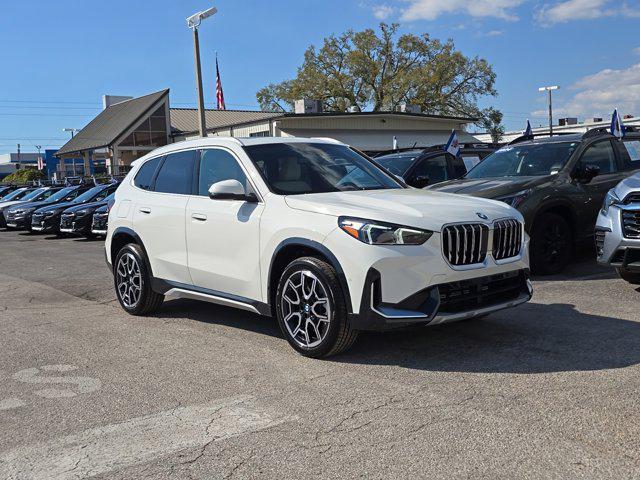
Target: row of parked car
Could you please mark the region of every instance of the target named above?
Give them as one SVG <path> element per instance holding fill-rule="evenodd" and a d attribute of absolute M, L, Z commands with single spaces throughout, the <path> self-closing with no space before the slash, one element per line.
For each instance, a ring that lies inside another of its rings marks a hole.
<path fill-rule="evenodd" d="M 109 205 L 119 184 L 115 181 L 105 184 L 85 184 L 61 186 L 57 185 L 45 186 L 0 186 L 0 228 L 21 229 L 31 232 L 53 233 L 60 236 L 69 235 L 80 235 L 88 238 L 106 235 Z"/>
<path fill-rule="evenodd" d="M 462 145 L 459 158 L 447 153 L 439 146 L 390 152 L 374 157 L 378 164 L 414 187 L 499 200 L 519 210 L 525 218 L 525 228 L 531 239 L 530 250 L 532 272 L 539 274 L 554 274 L 562 271 L 571 259 L 575 247 L 583 241 L 593 242 L 596 223 L 604 201 L 610 191 L 623 180 L 640 171 L 640 133 L 627 126 L 626 135 L 620 141 L 606 129 L 595 129 L 582 134 L 555 135 L 551 137 L 523 136 L 499 148 L 494 145 Z M 612 263 L 623 278 L 640 281 L 633 265 L 640 262 L 629 253 L 626 262 L 621 251 Z M 621 237 L 635 241 L 640 240 L 640 214 L 629 211 L 625 213 L 626 235 Z M 605 235 L 613 233 L 602 230 L 608 226 L 597 229 L 596 240 L 601 253 Z M 626 202 L 626 194 L 618 200 Z"/>

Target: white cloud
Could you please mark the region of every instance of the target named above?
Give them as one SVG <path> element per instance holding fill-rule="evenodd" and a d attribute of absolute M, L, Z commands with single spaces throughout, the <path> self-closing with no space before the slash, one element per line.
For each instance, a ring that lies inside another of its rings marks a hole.
<path fill-rule="evenodd" d="M 491 30 L 483 34 L 483 36 L 490 37 L 495 37 L 503 35 L 505 33 L 501 30 Z"/>
<path fill-rule="evenodd" d="M 526 0 L 415 0 L 407 0 L 411 4 L 402 11 L 401 19 L 405 21 L 424 20 L 434 20 L 443 14 L 460 13 L 466 14 L 475 17 L 493 17 L 511 21 L 519 20 L 514 9 Z"/>
<path fill-rule="evenodd" d="M 637 54 L 635 55 L 640 55 L 640 47 L 635 47 L 637 48 L 632 49 L 632 53 Z"/>
<path fill-rule="evenodd" d="M 594 116 L 607 117 L 617 107 L 622 114 L 629 114 L 640 115 L 640 62 L 625 69 L 605 69 L 594 74 L 583 77 L 574 83 L 569 89 L 577 92 L 568 101 L 559 103 L 558 107 L 554 109 L 554 116 L 578 116 L 582 118 L 588 118 Z M 532 112 L 536 115 L 545 113 L 541 112 Z"/>
<path fill-rule="evenodd" d="M 631 5 L 609 0 L 564 0 L 550 4 L 545 4 L 536 12 L 535 16 L 538 22 L 544 25 L 550 25 L 577 20 L 594 19 L 613 16 L 636 17 L 640 14 L 638 10 L 638 5 Z"/>
<path fill-rule="evenodd" d="M 395 10 L 393 7 L 386 5 L 380 5 L 372 7 L 374 17 L 380 20 L 385 20 L 393 14 Z"/>

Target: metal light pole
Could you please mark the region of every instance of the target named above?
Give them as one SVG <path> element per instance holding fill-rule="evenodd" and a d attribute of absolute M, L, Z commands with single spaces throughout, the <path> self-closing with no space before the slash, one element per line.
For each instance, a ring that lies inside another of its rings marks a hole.
<path fill-rule="evenodd" d="M 198 28 L 203 20 L 216 14 L 218 10 L 214 7 L 197 13 L 187 18 L 187 26 L 192 29 L 193 33 L 196 83 L 198 98 L 199 129 L 201 137 L 206 137 L 206 126 L 203 89 L 199 45 Z"/>
<path fill-rule="evenodd" d="M 550 136 L 553 135 L 553 127 L 552 104 L 552 91 L 559 89 L 561 87 L 557 86 L 547 86 L 539 88 L 539 92 L 548 92 L 548 99 L 549 121 L 549 132 Z"/>
<path fill-rule="evenodd" d="M 73 128 L 63 128 L 62 131 L 66 132 L 70 132 L 72 140 L 74 138 L 74 134 L 80 130 Z M 64 160 L 61 156 L 60 161 L 60 168 L 66 172 L 66 168 L 65 165 Z M 75 160 L 76 159 L 72 158 L 72 173 L 74 177 L 76 175 L 75 164 Z"/>

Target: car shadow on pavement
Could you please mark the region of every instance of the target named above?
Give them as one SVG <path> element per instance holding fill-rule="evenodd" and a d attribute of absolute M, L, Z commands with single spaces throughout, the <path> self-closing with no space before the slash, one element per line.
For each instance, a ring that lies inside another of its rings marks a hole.
<path fill-rule="evenodd" d="M 640 322 L 582 313 L 569 304 L 541 304 L 529 303 L 514 309 L 496 313 L 484 319 L 444 325 L 383 333 L 362 333 L 352 350 L 335 359 L 343 362 L 363 364 L 395 365 L 413 369 L 435 371 L 481 373 L 541 373 L 575 371 L 590 371 L 626 367 L 640 363 Z"/>
<path fill-rule="evenodd" d="M 205 323 L 228 326 L 274 337 L 282 337 L 278 324 L 276 319 L 233 308 L 220 306 L 213 304 L 194 300 L 182 299 L 177 299 L 164 302 L 161 309 L 153 315 L 159 318 L 186 318 Z"/>

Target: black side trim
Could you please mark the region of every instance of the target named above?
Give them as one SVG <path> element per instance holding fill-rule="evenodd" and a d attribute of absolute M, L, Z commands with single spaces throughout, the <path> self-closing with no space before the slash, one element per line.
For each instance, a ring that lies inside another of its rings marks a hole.
<path fill-rule="evenodd" d="M 130 236 L 134 238 L 136 243 L 141 247 L 145 255 L 144 262 L 145 260 L 146 267 L 152 278 L 153 278 L 153 271 L 150 264 L 149 260 L 149 256 L 146 250 L 146 248 L 142 240 L 138 234 L 130 228 L 126 227 L 118 227 L 113 233 L 111 237 L 112 241 L 118 234 L 125 234 Z M 117 252 L 112 252 L 112 262 L 114 259 L 114 254 L 117 254 Z"/>
<path fill-rule="evenodd" d="M 297 237 L 292 237 L 281 242 L 275 249 L 270 262 L 269 269 L 267 298 L 271 300 L 271 285 L 273 262 L 283 248 L 294 245 L 315 249 L 324 255 L 329 261 L 332 267 L 336 270 L 337 276 L 343 291 L 347 307 L 347 311 L 349 314 L 353 312 L 349 289 L 345 274 L 339 262 L 333 253 L 325 246 L 318 242 L 309 239 Z"/>
<path fill-rule="evenodd" d="M 262 315 L 271 316 L 271 310 L 269 305 L 265 303 L 244 297 L 215 290 L 208 289 L 178 282 L 171 281 L 153 277 L 151 283 L 152 290 L 160 294 L 165 294 L 173 288 L 178 288 L 190 291 L 219 297 L 250 305 L 255 308 Z"/>

